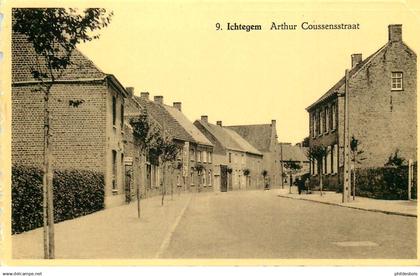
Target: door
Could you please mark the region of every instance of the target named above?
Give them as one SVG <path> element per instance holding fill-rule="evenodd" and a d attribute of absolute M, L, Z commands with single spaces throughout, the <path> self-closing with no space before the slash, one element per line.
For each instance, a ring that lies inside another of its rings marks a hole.
<path fill-rule="evenodd" d="M 220 165 L 220 191 L 223 192 L 227 192 L 228 185 L 227 174 L 227 166 L 225 165 Z"/>

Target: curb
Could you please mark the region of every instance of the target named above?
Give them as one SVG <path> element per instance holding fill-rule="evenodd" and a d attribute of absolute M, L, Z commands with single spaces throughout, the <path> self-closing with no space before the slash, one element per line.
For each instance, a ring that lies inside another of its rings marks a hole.
<path fill-rule="evenodd" d="M 359 207 L 343 205 L 338 203 L 327 202 L 319 201 L 311 199 L 303 198 L 296 198 L 283 195 L 276 195 L 279 197 L 291 199 L 300 200 L 306 201 L 319 203 L 329 205 L 337 206 L 347 208 L 360 210 L 364 211 L 368 211 L 382 213 L 390 215 L 398 215 L 402 216 L 413 217 L 417 218 L 417 215 L 412 214 L 404 213 L 393 211 L 388 211 L 375 209 L 371 209 Z"/>

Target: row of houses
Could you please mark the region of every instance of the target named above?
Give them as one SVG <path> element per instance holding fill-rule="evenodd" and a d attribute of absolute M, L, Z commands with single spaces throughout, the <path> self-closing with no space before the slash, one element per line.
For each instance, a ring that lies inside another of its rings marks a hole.
<path fill-rule="evenodd" d="M 106 207 L 119 205 L 129 201 L 135 196 L 137 184 L 140 184 L 142 197 L 159 194 L 163 185 L 169 190 L 198 192 L 205 191 L 223 191 L 261 188 L 268 183 L 272 186 L 279 186 L 281 177 L 278 165 L 278 149 L 276 121 L 266 124 L 257 125 L 223 126 L 221 120 L 214 124 L 209 123 L 207 115 L 193 123 L 182 113 L 182 102 L 175 102 L 171 105 L 165 104 L 163 95 L 156 95 L 152 98 L 148 92 L 142 92 L 137 97 L 133 87 L 124 87 L 114 75 L 104 73 L 91 61 L 76 49 L 71 57 L 72 63 L 52 87 L 50 100 L 52 164 L 53 170 L 91 170 L 104 174 Z M 13 33 L 12 38 L 12 164 L 29 166 L 42 167 L 44 144 L 44 92 L 39 89 L 39 82 L 32 74 L 35 67 L 44 66 L 28 41 L 21 34 Z M 169 168 L 164 168 L 143 154 L 133 135 L 132 119 L 138 118 L 142 114 L 146 114 L 161 131 L 168 134 L 179 149 L 178 157 Z"/>
<path fill-rule="evenodd" d="M 305 142 L 294 146 L 287 143 L 279 143 L 275 119 L 268 124 L 225 126 L 220 120 L 213 124 L 205 114 L 195 121 L 189 120 L 182 111 L 182 103 L 165 104 L 163 95 L 156 95 L 152 98 L 148 92 L 141 92 L 138 97 L 132 87 L 124 87 L 114 75 L 104 73 L 77 49 L 71 58 L 73 62 L 53 87 L 50 104 L 52 119 L 51 123 L 53 168 L 58 170 L 71 169 L 91 170 L 103 173 L 105 181 L 105 206 L 118 205 L 130 200 L 135 195 L 135 187 L 140 183 L 142 196 L 150 196 L 158 194 L 163 184 L 179 191 L 222 191 L 263 188 L 269 183 L 271 187 L 279 187 L 294 180 L 296 176 L 309 172 L 314 179 L 321 172 L 329 189 L 336 189 L 343 184 L 345 135 L 358 138 L 364 153 L 364 160 L 358 167 L 382 167 L 389 155 L 398 150 L 403 158 L 416 160 L 417 142 L 416 104 L 417 74 L 416 54 L 402 41 L 402 25 L 388 25 L 388 43 L 364 60 L 361 54 L 351 55 L 351 69 L 329 90 L 306 109 L 309 115 L 309 133 Z M 14 33 L 12 39 L 12 164 L 42 167 L 44 138 L 43 127 L 43 92 L 38 89 L 38 82 L 31 73 L 35 66 L 40 66 L 34 50 L 22 35 Z M 143 155 L 135 141 L 130 120 L 142 114 L 147 114 L 163 132 L 168 133 L 180 150 L 177 159 L 171 167 L 165 169 Z M 309 148 L 320 145 L 328 149 L 321 163 L 307 158 L 306 153 Z M 290 161 L 301 164 L 301 170 L 290 179 L 286 164 Z M 345 129 L 345 96 L 346 92 L 348 96 L 348 130 Z M 163 183 L 163 175 L 166 171 L 166 183 Z"/>

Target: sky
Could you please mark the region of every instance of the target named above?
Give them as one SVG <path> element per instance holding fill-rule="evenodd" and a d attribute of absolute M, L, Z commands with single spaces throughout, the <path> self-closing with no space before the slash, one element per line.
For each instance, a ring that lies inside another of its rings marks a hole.
<path fill-rule="evenodd" d="M 124 86 L 134 87 L 137 95 L 144 91 L 150 92 L 151 97 L 162 94 L 165 103 L 171 105 L 176 101 L 182 102 L 182 110 L 192 122 L 207 114 L 211 123 L 221 120 L 224 125 L 257 124 L 270 123 L 272 119 L 277 120 L 278 141 L 298 143 L 308 136 L 308 115 L 305 108 L 320 97 L 344 75 L 345 69 L 350 67 L 350 54 L 361 53 L 365 59 L 388 41 L 388 24 L 403 24 L 403 39 L 415 52 L 419 53 L 420 10 L 403 2 L 384 1 L 367 4 L 322 2 L 278 2 L 272 1 L 258 2 L 218 1 L 214 2 L 182 1 L 125 1 L 115 2 L 105 2 L 104 7 L 114 12 L 111 24 L 101 31 L 100 39 L 78 46 L 104 73 L 114 74 Z M 299 28 L 302 22 L 317 23 L 359 23 L 360 30 L 305 31 Z M 226 31 L 227 22 L 242 24 L 260 24 L 263 31 Z M 296 31 L 269 31 L 272 22 L 298 25 Z M 216 23 L 220 23 L 224 30 L 216 31 Z"/>

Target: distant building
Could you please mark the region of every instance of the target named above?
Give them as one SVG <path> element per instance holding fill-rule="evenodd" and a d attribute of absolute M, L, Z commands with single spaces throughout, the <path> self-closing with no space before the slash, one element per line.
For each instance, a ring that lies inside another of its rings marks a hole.
<path fill-rule="evenodd" d="M 359 149 L 364 151 L 363 156 L 364 160 L 356 167 L 379 167 L 384 165 L 391 154 L 398 150 L 401 156 L 407 159 L 416 160 L 417 148 L 417 107 L 417 71 L 416 54 L 402 41 L 402 25 L 388 25 L 388 42 L 370 56 L 363 60 L 361 54 L 352 54 L 351 59 L 351 68 L 348 73 L 347 86 L 345 76 L 342 78 L 321 97 L 307 108 L 310 120 L 310 147 L 317 145 L 322 145 L 328 148 L 329 152 L 320 165 L 312 161 L 311 168 L 312 175 L 316 176 L 319 165 L 324 176 L 324 187 L 331 189 L 336 189 L 343 183 L 344 153 L 344 141 L 345 101 L 346 86 L 348 87 L 349 107 L 349 137 L 355 137 L 360 143 Z"/>
<path fill-rule="evenodd" d="M 261 174 L 263 162 L 263 154 L 252 146 L 247 141 L 234 131 L 226 127 L 222 127 L 222 121 L 217 121 L 216 125 L 212 124 L 208 122 L 208 117 L 204 115 L 200 120 L 196 120 L 194 124 L 214 145 L 213 158 L 213 162 L 215 170 L 215 188 L 222 191 L 248 189 L 262 187 L 262 179 Z M 229 172 L 226 174 L 226 178 L 223 178 L 223 167 L 229 168 Z"/>
<path fill-rule="evenodd" d="M 72 63 L 52 88 L 49 102 L 51 123 L 52 170 L 59 170 L 71 169 L 90 170 L 103 173 L 105 182 L 105 206 L 107 207 L 124 203 L 124 168 L 123 164 L 124 154 L 123 134 L 124 126 L 124 102 L 128 93 L 115 76 L 104 73 L 79 51 L 75 49 L 71 58 Z M 23 35 L 13 32 L 12 39 L 12 164 L 43 167 L 44 133 L 44 92 L 39 89 L 39 81 L 33 78 L 31 69 L 37 66 L 43 66 L 37 63 L 37 56 L 32 46 Z"/>
<path fill-rule="evenodd" d="M 172 107 L 163 103 L 163 96 L 155 96 L 153 101 L 149 100 L 149 92 L 142 92 L 140 97 L 133 96 L 139 104 L 172 138 L 175 143 L 179 146 L 180 150 L 177 161 L 180 167 L 173 170 L 167 180 L 173 182 L 175 186 L 179 189 L 191 191 L 213 191 L 213 145 L 193 124 L 182 112 L 182 106 L 181 102 L 175 102 Z M 146 181 L 145 185 L 147 193 L 158 193 L 162 177 L 162 169 L 150 162 L 146 163 Z"/>
<path fill-rule="evenodd" d="M 294 181 L 296 177 L 310 172 L 309 160 L 306 154 L 308 149 L 307 147 L 303 147 L 299 144 L 293 145 L 290 143 L 282 143 L 282 142 L 278 144 L 279 148 L 278 153 L 279 151 L 279 163 L 281 167 L 280 171 L 283 172 L 283 180 L 284 184 L 290 184 L 290 175 L 292 175 L 292 181 Z M 287 162 L 292 162 L 299 165 L 301 167 L 300 171 L 292 172 L 287 168 Z"/>
<path fill-rule="evenodd" d="M 263 154 L 263 162 L 262 171 L 265 170 L 268 172 L 268 176 L 272 187 L 279 187 L 281 184 L 280 166 L 277 164 L 278 160 L 278 145 L 276 125 L 276 120 L 272 120 L 271 124 L 246 125 L 228 126 L 226 127 L 235 131 L 254 147 Z"/>

